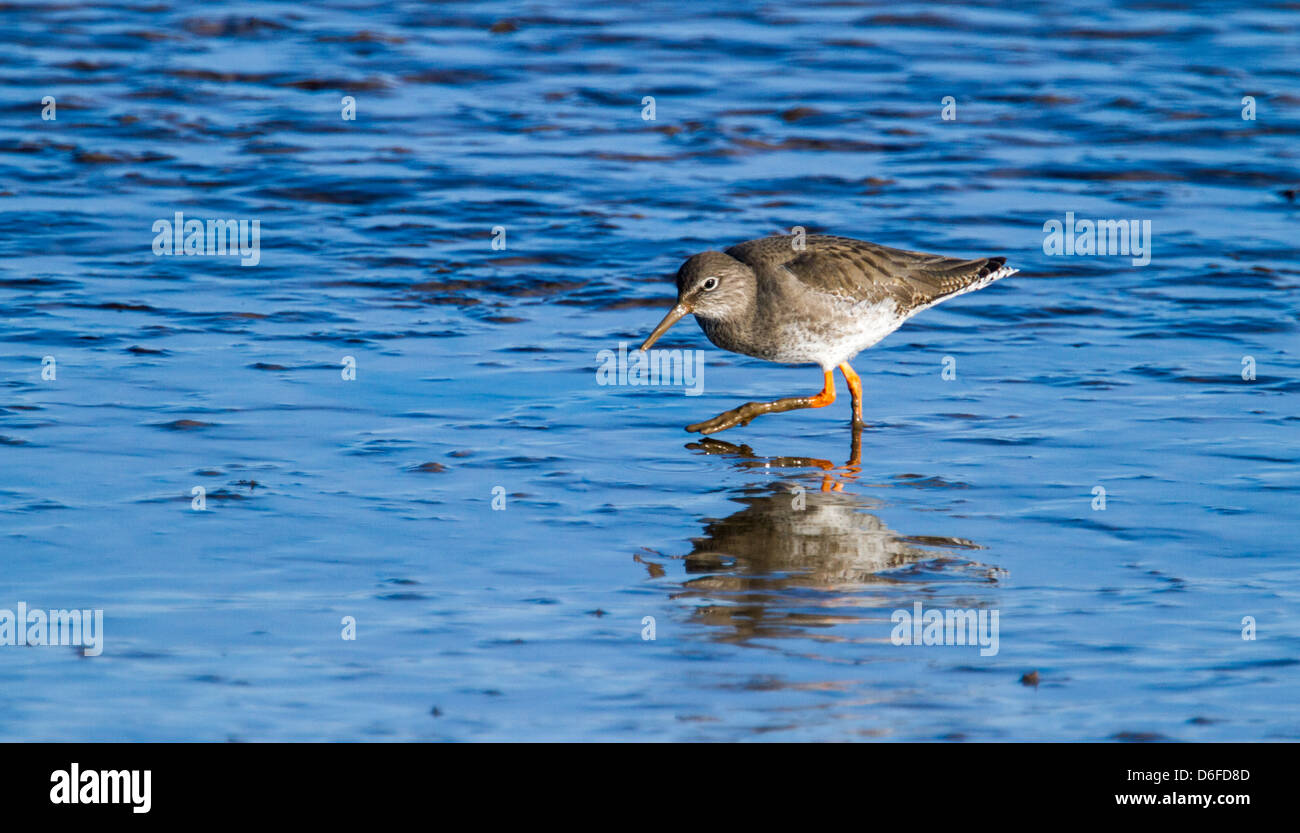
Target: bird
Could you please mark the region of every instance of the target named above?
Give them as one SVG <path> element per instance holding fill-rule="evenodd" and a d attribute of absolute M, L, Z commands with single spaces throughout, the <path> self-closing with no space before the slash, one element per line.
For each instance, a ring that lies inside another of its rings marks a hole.
<path fill-rule="evenodd" d="M 721 251 L 707 251 L 688 257 L 676 274 L 677 301 L 639 348 L 648 351 L 678 320 L 692 313 L 709 341 L 722 349 L 777 363 L 819 365 L 823 372 L 823 389 L 815 395 L 783 398 L 769 402 L 749 402 L 706 421 L 687 426 L 685 430 L 706 435 L 747 423 L 761 414 L 828 406 L 837 399 L 833 372 L 838 366 L 852 395 L 852 426 L 863 428 L 861 379 L 848 363 L 861 351 L 873 346 L 918 313 L 948 299 L 983 288 L 1020 270 L 1006 266 L 1006 257 L 958 258 L 893 248 L 849 237 L 799 234 L 770 236 L 740 243 Z"/>

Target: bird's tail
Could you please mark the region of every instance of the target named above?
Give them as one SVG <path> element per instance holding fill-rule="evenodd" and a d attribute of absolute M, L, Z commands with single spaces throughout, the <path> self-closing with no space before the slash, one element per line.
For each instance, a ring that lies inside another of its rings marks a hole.
<path fill-rule="evenodd" d="M 939 259 L 911 272 L 905 277 L 914 287 L 918 304 L 913 308 L 912 314 L 954 297 L 981 289 L 1002 278 L 1017 273 L 1018 269 L 1006 266 L 1006 258 L 1001 256 L 968 260 L 947 258 Z"/>

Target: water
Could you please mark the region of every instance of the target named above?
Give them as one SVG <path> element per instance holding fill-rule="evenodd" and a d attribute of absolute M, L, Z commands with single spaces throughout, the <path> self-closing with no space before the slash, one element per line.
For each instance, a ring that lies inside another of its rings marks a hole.
<path fill-rule="evenodd" d="M 1297 223 L 1300 156 L 1300 12 L 1290 3 L 943 5 L 347 3 L 194 4 L 9 4 L 0 17 L 0 607 L 103 608 L 103 656 L 64 647 L 0 647 L 0 739 L 636 739 L 640 740 L 1055 739 L 1295 740 L 1300 736 L 1297 499 L 1300 493 Z M 686 255 L 797 226 L 927 251 L 1006 256 L 1022 273 L 924 314 L 855 361 L 868 390 L 860 465 L 851 466 L 847 395 L 830 408 L 769 416 L 703 444 L 681 428 L 750 399 L 815 393 L 818 373 L 722 353 L 687 320 L 659 345 L 707 350 L 703 392 L 596 384 L 597 352 L 641 340 L 669 305 L 671 275 Z M 1152 259 L 1045 256 L 1043 224 L 1075 215 L 1152 221 Z M 189 217 L 258 219 L 261 258 L 154 256 L 152 224 L 179 211 Z M 928 608 L 998 611 L 1000 648 L 892 645 L 892 613 Z M 42 96 L 55 96 L 57 119 L 41 120 Z"/>

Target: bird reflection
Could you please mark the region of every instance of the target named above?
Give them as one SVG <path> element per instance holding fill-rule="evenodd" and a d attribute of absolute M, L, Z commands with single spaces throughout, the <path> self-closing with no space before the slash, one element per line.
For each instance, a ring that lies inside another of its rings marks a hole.
<path fill-rule="evenodd" d="M 712 438 L 706 438 L 701 441 L 686 444 L 686 448 L 708 454 L 717 454 L 734 458 L 741 468 L 818 468 L 824 471 L 821 483 L 821 491 L 843 491 L 844 485 L 858 479 L 860 470 L 862 427 L 855 425 L 852 429 L 852 438 L 849 458 L 843 466 L 836 466 L 829 460 L 814 458 L 782 456 L 776 457 L 759 457 L 748 445 L 737 445 Z"/>
<path fill-rule="evenodd" d="M 806 488 L 807 474 L 746 489 L 733 498 L 742 507 L 728 517 L 705 520 L 704 536 L 694 539 L 690 553 L 671 558 L 682 562 L 688 576 L 676 598 L 706 598 L 714 603 L 694 608 L 694 615 L 708 624 L 731 626 L 724 639 L 743 639 L 804 631 L 807 627 L 826 627 L 859 617 L 858 609 L 873 604 L 860 593 L 874 588 L 882 593 L 903 582 L 954 580 L 995 582 L 1002 571 L 962 557 L 981 546 L 963 538 L 901 534 L 869 511 L 880 502 L 842 489 L 857 476 L 858 443 L 844 467 L 816 458 L 757 456 L 750 448 L 710 439 L 687 446 L 698 452 L 731 456 L 743 467 L 822 469 L 822 488 Z M 655 575 L 663 576 L 665 562 L 648 554 L 637 558 Z"/>

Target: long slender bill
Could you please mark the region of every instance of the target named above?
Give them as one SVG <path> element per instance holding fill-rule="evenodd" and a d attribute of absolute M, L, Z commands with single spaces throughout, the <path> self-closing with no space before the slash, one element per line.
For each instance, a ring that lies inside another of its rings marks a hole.
<path fill-rule="evenodd" d="M 639 349 L 647 350 L 675 323 L 691 311 L 685 304 L 679 303 L 672 308 L 655 328 Z"/>

